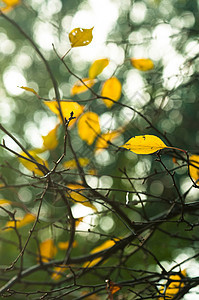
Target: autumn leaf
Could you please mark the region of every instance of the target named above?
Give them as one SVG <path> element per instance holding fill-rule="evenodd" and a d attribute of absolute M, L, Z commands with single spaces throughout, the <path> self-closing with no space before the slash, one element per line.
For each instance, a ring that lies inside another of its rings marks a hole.
<path fill-rule="evenodd" d="M 189 158 L 189 162 L 192 164 L 189 164 L 189 170 L 191 178 L 195 181 L 197 181 L 197 184 L 199 184 L 198 179 L 199 181 L 199 155 L 191 155 Z"/>
<path fill-rule="evenodd" d="M 12 202 L 8 200 L 4 199 L 0 199 L 0 206 L 6 204 L 4 205 L 8 204 L 11 204 Z"/>
<path fill-rule="evenodd" d="M 71 90 L 71 95 L 75 96 L 74 95 L 82 93 L 87 91 L 89 86 L 90 89 L 96 82 L 96 81 L 97 80 L 88 78 L 84 78 L 81 80 L 85 83 L 84 85 L 81 81 L 77 81 L 73 86 Z"/>
<path fill-rule="evenodd" d="M 161 139 L 156 136 L 152 135 L 140 135 L 142 136 L 137 136 L 133 137 L 126 142 L 122 147 L 131 151 L 137 154 L 150 154 L 162 149 L 167 148 L 168 148 Z"/>
<path fill-rule="evenodd" d="M 19 154 L 25 158 L 20 157 L 18 158 L 21 164 L 23 164 L 24 167 L 33 172 L 37 175 L 39 176 L 43 176 L 45 174 L 38 168 L 37 164 L 25 159 L 26 158 L 30 159 L 30 157 L 24 152 L 22 152 Z M 36 161 L 38 163 L 41 165 L 46 166 L 48 168 L 48 162 L 42 159 L 36 154 L 34 150 L 29 150 L 28 152 Z"/>
<path fill-rule="evenodd" d="M 120 82 L 116 77 L 113 77 L 105 81 L 102 87 L 101 95 L 102 97 L 106 97 L 111 99 L 115 101 L 117 101 L 119 100 L 121 96 L 122 86 Z M 105 104 L 108 108 L 111 108 L 114 103 L 113 101 L 106 99 L 102 99 Z"/>
<path fill-rule="evenodd" d="M 60 104 L 63 115 L 63 117 L 67 119 L 67 121 L 70 117 L 72 111 L 74 114 L 75 119 L 71 120 L 69 126 L 70 127 L 75 123 L 78 117 L 82 114 L 83 110 L 84 107 L 76 102 L 65 101 L 61 101 Z M 58 106 L 57 101 L 44 101 L 45 105 L 54 113 L 59 116 L 60 121 L 62 121 L 58 108 Z"/>
<path fill-rule="evenodd" d="M 5 229 L 6 231 L 11 229 L 15 228 L 15 225 L 17 229 L 25 226 L 28 224 L 29 224 L 35 221 L 36 217 L 36 216 L 30 213 L 27 213 L 24 217 L 20 219 L 16 219 L 16 223 L 12 220 L 13 221 L 8 221 L 5 226 Z"/>
<path fill-rule="evenodd" d="M 23 86 L 20 87 L 20 88 L 32 93 L 36 95 L 37 96 L 39 96 L 37 92 L 32 88 L 27 87 Z"/>
<path fill-rule="evenodd" d="M 39 248 L 38 261 L 40 261 L 40 260 L 44 263 L 46 263 L 50 261 L 56 255 L 57 251 L 57 249 L 52 239 L 48 239 L 39 244 Z"/>
<path fill-rule="evenodd" d="M 180 289 L 184 287 L 184 283 L 182 282 L 182 278 L 186 276 L 186 271 L 184 270 L 180 272 L 180 275 L 173 275 L 169 276 L 168 287 L 166 283 L 166 288 L 165 290 L 165 286 L 161 286 L 159 293 L 163 295 L 163 297 L 159 297 L 158 300 L 160 300 L 173 299 L 180 290 Z"/>
<path fill-rule="evenodd" d="M 112 295 L 119 291 L 121 288 L 120 286 L 116 284 L 112 281 L 108 279 L 107 281 L 106 279 L 106 289 L 109 295 L 109 299 L 114 299 L 110 296 Z"/>
<path fill-rule="evenodd" d="M 69 38 L 71 45 L 71 47 L 76 47 L 85 46 L 91 43 L 93 37 L 92 32 L 92 31 L 94 27 L 93 27 L 89 29 L 77 28 L 73 29 L 69 34 Z"/>
<path fill-rule="evenodd" d="M 62 250 L 67 250 L 69 245 L 69 242 L 67 241 L 65 242 L 59 242 L 58 244 L 58 248 Z M 72 247 L 77 247 L 77 243 L 75 240 L 72 245 Z"/>
<path fill-rule="evenodd" d="M 2 2 L 7 6 L 1 7 L 0 6 L 1 11 L 5 13 L 6 13 L 13 9 L 13 8 L 21 3 L 21 0 L 2 0 Z"/>
<path fill-rule="evenodd" d="M 74 159 L 67 161 L 63 163 L 63 166 L 66 168 L 72 169 L 76 169 L 77 168 L 77 164 L 75 159 Z M 89 164 L 90 160 L 87 158 L 78 158 L 78 161 L 81 167 L 85 167 Z"/>
<path fill-rule="evenodd" d="M 100 152 L 100 151 L 109 147 L 109 143 L 107 142 L 111 142 L 119 136 L 120 136 L 123 131 L 124 130 L 116 130 L 114 131 L 102 134 L 99 136 L 96 142 L 95 149 L 95 151 Z"/>
<path fill-rule="evenodd" d="M 67 270 L 70 269 L 68 268 L 70 267 L 63 265 L 56 267 L 53 269 L 54 271 L 51 277 L 52 279 L 56 281 L 60 279 L 61 278 L 63 273 Z"/>
<path fill-rule="evenodd" d="M 147 71 L 153 69 L 154 67 L 153 61 L 149 59 L 139 59 L 131 58 L 131 63 L 133 66 L 135 68 L 141 71 Z"/>
<path fill-rule="evenodd" d="M 68 194 L 73 202 L 75 203 L 79 203 L 83 205 L 91 208 L 96 211 L 97 211 L 96 207 L 88 201 L 88 199 L 83 195 L 82 194 L 82 190 L 85 188 L 82 185 L 78 184 L 68 184 L 67 187 L 71 190 L 68 190 Z"/>
<path fill-rule="evenodd" d="M 94 61 L 90 67 L 89 72 L 89 78 L 93 79 L 97 77 L 104 69 L 109 63 L 109 59 L 108 59 L 104 58 L 106 59 L 101 59 Z"/>
<path fill-rule="evenodd" d="M 42 136 L 43 142 L 43 146 L 44 150 L 51 150 L 55 149 L 58 145 L 57 132 L 59 125 L 59 124 L 55 126 L 55 128 L 50 131 L 46 136 Z"/>
<path fill-rule="evenodd" d="M 86 112 L 79 118 L 77 126 L 78 126 L 78 132 L 81 139 L 87 142 L 88 145 L 91 145 L 94 141 L 96 137 L 100 132 L 101 131 L 100 127 L 99 118 L 97 114 L 93 112 Z"/>

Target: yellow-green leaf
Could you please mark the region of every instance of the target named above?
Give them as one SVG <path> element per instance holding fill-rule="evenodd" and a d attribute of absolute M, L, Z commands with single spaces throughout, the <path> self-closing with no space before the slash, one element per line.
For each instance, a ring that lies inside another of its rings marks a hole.
<path fill-rule="evenodd" d="M 28 213 L 24 216 L 24 217 L 20 219 L 16 219 L 16 226 L 15 224 L 15 221 L 8 221 L 5 226 L 5 229 L 6 231 L 12 229 L 16 227 L 17 229 L 27 225 L 28 224 L 29 224 L 35 221 L 36 217 L 35 215 Z"/>
<path fill-rule="evenodd" d="M 101 95 L 102 97 L 106 97 L 111 99 L 115 101 L 117 101 L 120 99 L 121 95 L 122 87 L 120 81 L 115 77 L 113 77 L 105 81 L 102 87 Z M 106 99 L 102 99 L 105 104 L 108 108 L 113 107 L 111 106 L 115 103 L 113 101 Z"/>
<path fill-rule="evenodd" d="M 32 93 L 36 95 L 37 97 L 38 95 L 38 93 L 32 88 L 27 87 L 23 86 L 20 87 L 20 88 Z"/>
<path fill-rule="evenodd" d="M 96 82 L 96 81 L 97 80 L 88 78 L 84 78 L 81 80 L 85 83 L 84 85 L 81 81 L 77 81 L 74 85 L 71 90 L 71 95 L 74 95 L 82 93 L 87 91 L 89 86 L 90 89 Z"/>
<path fill-rule="evenodd" d="M 68 195 L 69 195 L 71 200 L 75 203 L 80 203 L 85 206 L 89 207 L 96 211 L 97 211 L 96 207 L 88 201 L 88 199 L 82 194 L 84 189 L 84 187 L 82 185 L 78 184 L 68 184 L 67 187 L 72 190 L 70 190 L 68 191 Z"/>
<path fill-rule="evenodd" d="M 37 175 L 39 176 L 43 176 L 45 174 L 38 168 L 37 164 L 25 159 L 25 158 L 30 159 L 28 155 L 26 153 L 22 152 L 19 154 L 21 155 L 26 158 L 20 157 L 19 156 L 19 160 L 23 165 L 24 167 L 33 172 Z M 35 150 L 30 150 L 29 152 L 32 157 L 36 160 L 36 162 L 42 165 L 45 165 L 48 169 L 48 165 L 47 161 L 44 160 L 39 157 L 34 151 Z"/>
<path fill-rule="evenodd" d="M 184 270 L 180 272 L 180 275 L 173 275 L 169 276 L 169 285 L 168 285 L 165 290 L 165 286 L 161 286 L 159 293 L 163 295 L 163 297 L 159 297 L 158 300 L 160 300 L 173 299 L 180 290 L 180 289 L 184 287 L 186 285 L 182 282 L 182 278 L 186 276 L 186 271 Z"/>
<path fill-rule="evenodd" d="M 58 145 L 57 132 L 59 125 L 59 124 L 55 126 L 55 128 L 50 131 L 46 136 L 42 136 L 43 142 L 43 148 L 46 150 L 51 150 L 55 149 Z"/>
<path fill-rule="evenodd" d="M 100 132 L 101 131 L 100 127 L 99 118 L 97 114 L 93 112 L 86 112 L 79 118 L 78 123 L 78 132 L 81 139 L 87 142 L 88 145 L 91 145 L 94 141 L 96 137 Z"/>
<path fill-rule="evenodd" d="M 141 71 L 146 71 L 150 70 L 154 68 L 154 64 L 152 60 L 148 59 L 139 59 L 131 58 L 131 63 L 133 66 L 135 68 Z"/>
<path fill-rule="evenodd" d="M 50 261 L 56 255 L 57 251 L 57 249 L 52 239 L 48 239 L 39 244 L 39 248 L 38 261 L 40 261 L 40 260 L 44 263 L 46 263 Z"/>
<path fill-rule="evenodd" d="M 67 121 L 70 117 L 71 112 L 75 113 L 74 114 L 75 119 L 71 120 L 69 126 L 70 127 L 75 123 L 78 117 L 82 114 L 84 106 L 80 105 L 76 102 L 65 101 L 61 101 L 60 104 L 63 115 L 63 117 L 67 119 Z M 46 101 L 44 102 L 52 112 L 59 116 L 60 121 L 62 121 L 60 115 L 58 108 L 58 106 L 57 101 Z"/>
<path fill-rule="evenodd" d="M 94 78 L 98 76 L 104 69 L 109 63 L 109 59 L 104 58 L 106 59 L 101 59 L 94 61 L 90 67 L 89 72 L 89 78 L 93 79 Z"/>
<path fill-rule="evenodd" d="M 77 28 L 73 29 L 69 34 L 69 38 L 71 45 L 71 47 L 74 47 L 85 46 L 91 43 L 93 37 L 92 32 L 92 31 L 94 27 L 93 27 L 89 29 Z"/>
<path fill-rule="evenodd" d="M 106 148 L 108 148 L 109 145 L 108 142 L 111 142 L 119 136 L 120 136 L 123 131 L 124 130 L 116 130 L 114 131 L 102 134 L 99 136 L 96 142 L 95 151 L 101 152 L 100 151 Z"/>
<path fill-rule="evenodd" d="M 66 168 L 75 169 L 77 168 L 77 164 L 75 159 L 73 159 L 68 161 L 67 161 L 63 163 L 63 166 Z M 81 167 L 85 167 L 89 164 L 90 160 L 87 158 L 78 158 L 79 163 Z"/>
<path fill-rule="evenodd" d="M 137 154 L 150 154 L 162 149 L 167 148 L 168 148 L 161 139 L 156 136 L 152 135 L 140 135 L 142 136 L 137 136 L 133 137 L 126 142 L 122 147 L 129 150 Z"/>
<path fill-rule="evenodd" d="M 197 181 L 197 184 L 199 184 L 199 180 L 198 182 L 199 178 L 199 155 L 191 155 L 189 159 L 191 164 L 189 166 L 189 170 L 191 178 L 195 181 Z"/>

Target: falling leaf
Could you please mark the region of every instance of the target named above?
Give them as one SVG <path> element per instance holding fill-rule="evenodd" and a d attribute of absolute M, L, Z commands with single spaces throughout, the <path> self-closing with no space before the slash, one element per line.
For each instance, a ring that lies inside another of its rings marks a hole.
<path fill-rule="evenodd" d="M 189 166 L 189 170 L 191 178 L 195 181 L 197 181 L 197 184 L 199 184 L 198 179 L 199 181 L 199 155 L 191 155 L 189 159 L 189 160 L 191 164 Z"/>
<path fill-rule="evenodd" d="M 119 136 L 120 136 L 123 131 L 121 130 L 116 130 L 114 131 L 102 134 L 99 136 L 96 142 L 95 150 L 99 152 L 104 149 L 107 148 L 108 148 L 109 144 L 108 142 L 111 142 Z"/>
<path fill-rule="evenodd" d="M 108 59 L 104 58 L 106 59 L 101 59 L 94 61 L 90 67 L 89 72 L 89 78 L 93 79 L 97 77 L 104 69 L 109 63 L 109 59 Z"/>
<path fill-rule="evenodd" d="M 99 118 L 97 114 L 93 112 L 86 112 L 79 118 L 78 123 L 78 132 L 81 139 L 87 142 L 88 145 L 91 145 L 94 141 L 96 137 L 100 132 L 101 131 L 100 127 Z"/>
<path fill-rule="evenodd" d="M 74 47 L 85 46 L 91 43 L 93 37 L 92 32 L 92 31 L 94 27 L 93 27 L 89 29 L 77 28 L 73 29 L 69 34 L 69 38 L 71 45 L 71 47 Z"/>
<path fill-rule="evenodd" d="M 69 267 L 64 265 L 62 265 L 57 267 L 56 267 L 53 269 L 54 271 L 51 277 L 52 279 L 56 281 L 57 280 L 59 280 L 62 276 L 62 275 L 65 271 L 69 269 Z"/>
<path fill-rule="evenodd" d="M 25 158 L 19 157 L 19 161 L 22 163 L 24 167 L 33 172 L 37 175 L 39 176 L 43 176 L 45 174 L 38 168 L 37 164 L 25 159 L 26 158 L 31 159 L 30 158 L 26 153 L 22 152 L 19 154 L 24 157 L 26 157 Z M 48 169 L 48 165 L 47 161 L 44 160 L 39 157 L 34 151 L 35 150 L 28 150 L 29 154 L 35 159 L 37 163 L 44 166 L 45 165 Z"/>
<path fill-rule="evenodd" d="M 74 95 L 82 93 L 87 91 L 89 86 L 90 89 L 96 82 L 96 80 L 94 79 L 87 78 L 83 78 L 82 81 L 77 81 L 73 86 L 71 90 L 71 95 L 73 95 L 74 97 Z M 81 82 L 83 81 L 84 83 Z"/>
<path fill-rule="evenodd" d="M 21 86 L 20 88 L 32 93 L 36 95 L 37 96 L 39 96 L 36 91 L 32 88 Z"/>
<path fill-rule="evenodd" d="M 82 114 L 83 110 L 83 106 L 78 104 L 77 102 L 63 101 L 61 101 L 60 104 L 63 116 L 65 118 L 68 120 L 70 117 L 72 111 L 74 114 L 75 119 L 71 120 L 69 126 L 70 127 L 75 123 L 78 117 Z M 59 116 L 60 121 L 62 121 L 60 115 L 58 108 L 58 106 L 57 101 L 46 101 L 44 102 L 52 112 Z"/>
<path fill-rule="evenodd" d="M 72 169 L 76 169 L 77 168 L 77 164 L 75 159 L 70 160 L 63 163 L 63 166 L 66 168 Z M 79 163 L 81 167 L 86 167 L 89 163 L 91 161 L 87 158 L 78 158 Z"/>
<path fill-rule="evenodd" d="M 55 149 L 58 145 L 57 132 L 59 125 L 59 124 L 55 126 L 55 128 L 50 131 L 46 136 L 42 136 L 43 142 L 43 148 L 46 150 L 51 150 Z"/>
<path fill-rule="evenodd" d="M 89 253 L 92 254 L 103 251 L 104 250 L 106 250 L 110 248 L 115 245 L 118 240 L 119 242 L 119 239 L 117 238 L 112 239 L 114 240 L 109 240 L 105 242 L 99 246 L 96 247 Z M 98 257 L 100 258 L 93 259 L 92 261 L 84 263 L 83 266 L 83 268 L 92 267 L 98 263 L 102 258 L 103 257 Z"/>
<path fill-rule="evenodd" d="M 122 86 L 120 82 L 116 77 L 113 77 L 105 81 L 102 87 L 101 95 L 102 97 L 106 97 L 112 99 L 112 100 L 117 101 L 120 99 L 121 95 Z M 114 103 L 113 101 L 106 99 L 102 99 L 105 104 L 108 108 L 111 108 Z"/>
<path fill-rule="evenodd" d="M 73 202 L 77 203 L 77 202 L 82 204 L 83 205 L 91 208 L 96 211 L 97 211 L 96 207 L 89 202 L 87 198 L 83 195 L 82 194 L 82 190 L 85 188 L 82 185 L 78 184 L 70 184 L 66 186 L 70 189 L 72 189 L 68 191 L 68 193 Z"/>
<path fill-rule="evenodd" d="M 63 250 L 67 250 L 69 245 L 69 242 L 67 241 L 65 242 L 59 242 L 58 245 L 59 249 Z M 72 245 L 72 247 L 77 247 L 77 243 L 75 240 Z"/>
<path fill-rule="evenodd" d="M 137 154 L 150 154 L 162 149 L 167 148 L 168 148 L 161 139 L 156 136 L 152 135 L 140 135 L 142 136 L 137 136 L 133 137 L 126 142 L 122 147 L 131 151 Z"/>
<path fill-rule="evenodd" d="M 40 261 L 40 260 L 44 263 L 46 263 L 50 261 L 56 255 L 57 251 L 57 249 L 52 239 L 48 239 L 39 244 L 39 248 L 38 261 Z"/>
<path fill-rule="evenodd" d="M 180 290 L 182 288 L 185 286 L 183 282 L 182 283 L 182 278 L 186 276 L 186 271 L 184 270 L 180 272 L 180 275 L 173 275 L 169 276 L 169 280 L 164 286 L 162 285 L 159 291 L 159 293 L 163 295 L 163 297 L 159 297 L 158 300 L 160 300 L 173 299 Z M 166 284 L 169 283 L 168 285 Z"/>
<path fill-rule="evenodd" d="M 29 224 L 35 221 L 36 217 L 35 215 L 28 213 L 24 216 L 24 217 L 20 219 L 16 219 L 16 223 L 12 220 L 13 221 L 8 221 L 5 226 L 5 229 L 6 231 L 11 229 L 15 228 L 15 225 L 17 229 L 25 226 L 28 224 Z"/>
<path fill-rule="evenodd" d="M 137 69 L 141 71 L 146 71 L 150 70 L 154 68 L 154 64 L 152 60 L 148 59 L 138 59 L 132 58 L 131 60 L 131 64 Z"/>

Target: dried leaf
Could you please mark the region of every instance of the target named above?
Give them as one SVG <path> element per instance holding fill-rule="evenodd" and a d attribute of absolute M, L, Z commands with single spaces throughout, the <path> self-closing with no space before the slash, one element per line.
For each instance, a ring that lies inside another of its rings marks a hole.
<path fill-rule="evenodd" d="M 70 160 L 63 163 L 63 166 L 66 168 L 72 169 L 76 169 L 77 168 L 77 164 L 75 159 Z M 78 158 L 79 163 L 81 167 L 86 167 L 89 163 L 91 161 L 87 158 Z"/>
<path fill-rule="evenodd" d="M 46 150 L 51 150 L 55 149 L 58 145 L 57 132 L 59 125 L 59 124 L 55 126 L 55 128 L 50 131 L 46 136 L 42 136 L 43 142 L 43 148 Z"/>
<path fill-rule="evenodd" d="M 37 96 L 39 96 L 37 92 L 32 88 L 21 86 L 20 88 L 32 93 L 36 95 Z"/>
<path fill-rule="evenodd" d="M 74 203 L 80 203 L 85 206 L 89 207 L 96 211 L 97 211 L 96 207 L 88 201 L 88 199 L 82 194 L 82 190 L 85 188 L 82 185 L 78 184 L 70 184 L 66 186 L 70 189 L 72 190 L 67 192 Z"/>
<path fill-rule="evenodd" d="M 121 287 L 113 282 L 114 281 L 108 280 L 106 280 L 106 290 L 108 291 L 109 295 L 112 295 L 117 292 L 121 289 Z"/>
<path fill-rule="evenodd" d="M 154 68 L 154 64 L 152 60 L 148 59 L 138 59 L 132 58 L 131 60 L 131 64 L 137 69 L 141 71 L 146 71 L 150 70 Z"/>
<path fill-rule="evenodd" d="M 99 152 L 104 149 L 109 147 L 109 143 L 107 142 L 111 142 L 119 136 L 120 136 L 123 131 L 121 130 L 116 130 L 114 131 L 102 134 L 99 136 L 96 142 L 95 151 L 98 151 Z"/>
<path fill-rule="evenodd" d="M 82 93 L 87 91 L 89 86 L 90 89 L 96 82 L 96 81 L 97 80 L 88 78 L 84 78 L 81 80 L 85 83 L 84 85 L 81 81 L 77 81 L 73 86 L 71 90 L 71 95 L 75 96 L 74 95 Z"/>
<path fill-rule="evenodd" d="M 30 161 L 23 158 L 19 157 L 19 161 L 22 163 L 24 167 L 33 172 L 37 175 L 39 176 L 43 176 L 44 174 L 38 167 L 36 163 L 30 162 Z M 31 150 L 27 152 L 31 153 L 30 154 L 39 164 L 44 165 L 48 168 L 48 162 L 42 159 L 36 154 L 34 150 Z M 26 153 L 22 152 L 19 154 L 29 159 L 30 159 L 28 155 Z"/>
<path fill-rule="evenodd" d="M 199 178 L 199 155 L 191 155 L 189 159 L 189 160 L 191 164 L 189 166 L 189 170 L 191 178 L 195 181 L 197 181 L 197 184 L 199 184 L 199 180 L 198 182 Z"/>
<path fill-rule="evenodd" d="M 71 47 L 74 47 L 85 46 L 91 43 L 93 37 L 92 32 L 92 31 L 94 27 L 93 27 L 89 29 L 77 28 L 73 29 L 69 34 L 69 38 L 71 45 Z"/>
<path fill-rule="evenodd" d="M 180 275 L 173 275 L 169 276 L 169 281 L 167 282 L 170 282 L 166 288 L 165 290 L 165 286 L 161 286 L 159 293 L 163 295 L 163 297 L 159 297 L 158 300 L 173 299 L 180 290 L 180 289 L 184 287 L 184 283 L 182 282 L 182 278 L 186 276 L 186 271 L 184 270 L 180 272 Z"/>
<path fill-rule="evenodd" d="M 126 142 L 122 147 L 131 151 L 137 154 L 150 154 L 162 149 L 167 148 L 168 148 L 161 139 L 156 136 L 152 135 L 140 135 L 142 136 L 137 136 L 133 137 Z"/>
<path fill-rule="evenodd" d="M 65 101 L 61 101 L 60 104 L 63 116 L 65 118 L 68 120 L 70 117 L 71 112 L 75 113 L 74 114 L 75 119 L 71 120 L 69 126 L 70 127 L 75 123 L 78 117 L 82 114 L 84 106 L 80 105 L 76 102 Z M 57 101 L 46 101 L 44 102 L 52 112 L 59 116 L 60 121 L 62 121 L 60 115 L 58 108 L 58 106 Z"/>
<path fill-rule="evenodd" d="M 106 59 L 101 59 L 94 61 L 90 67 L 89 72 L 89 78 L 91 78 L 92 79 L 97 77 L 104 69 L 109 63 L 109 59 L 104 58 Z"/>
<path fill-rule="evenodd" d="M 56 255 L 57 251 L 57 249 L 52 239 L 48 239 L 39 244 L 39 250 L 38 261 L 40 261 L 40 260 L 44 263 L 46 263 L 50 261 Z"/>
<path fill-rule="evenodd" d="M 88 145 L 91 145 L 94 141 L 96 137 L 100 132 L 101 131 L 100 127 L 99 118 L 97 114 L 93 112 L 86 112 L 79 118 L 78 125 L 78 132 L 81 139 L 87 142 Z"/>
<path fill-rule="evenodd" d="M 25 226 L 28 224 L 29 224 L 35 221 L 36 217 L 35 215 L 28 213 L 24 216 L 24 217 L 20 219 L 16 219 L 16 227 L 17 229 Z M 14 228 L 15 228 L 15 221 L 8 221 L 5 226 L 7 228 L 4 230 L 8 231 L 6 230 L 10 230 Z"/>
<path fill-rule="evenodd" d="M 102 87 L 101 96 L 103 97 L 107 97 L 115 101 L 117 101 L 119 100 L 121 96 L 122 86 L 120 82 L 116 77 L 113 77 L 105 81 Z M 113 107 L 111 106 L 115 103 L 113 101 L 106 99 L 102 99 L 105 104 L 108 108 Z"/>
<path fill-rule="evenodd" d="M 58 245 L 59 249 L 63 250 L 67 250 L 69 245 L 69 242 L 67 241 L 65 242 L 59 242 Z M 77 247 L 77 243 L 75 240 L 72 245 L 72 247 Z"/>

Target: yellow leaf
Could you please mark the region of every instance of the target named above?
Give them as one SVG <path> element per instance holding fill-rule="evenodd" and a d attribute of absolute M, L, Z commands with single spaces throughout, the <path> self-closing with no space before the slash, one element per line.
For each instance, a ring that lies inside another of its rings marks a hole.
<path fill-rule="evenodd" d="M 21 86 L 20 88 L 25 90 L 29 92 L 31 92 L 37 96 L 38 96 L 37 92 L 32 88 Z"/>
<path fill-rule="evenodd" d="M 43 263 L 49 262 L 56 254 L 57 252 L 57 249 L 52 239 L 48 239 L 39 244 L 39 250 L 38 261 L 40 261 L 40 258 Z"/>
<path fill-rule="evenodd" d="M 0 199 L 0 205 L 9 204 L 13 203 L 12 202 L 8 200 L 4 199 Z"/>
<path fill-rule="evenodd" d="M 94 27 L 93 27 L 89 29 L 77 28 L 73 29 L 69 34 L 69 38 L 71 45 L 71 47 L 74 47 L 85 46 L 91 43 L 93 37 L 92 35 L 92 31 Z"/>
<path fill-rule="evenodd" d="M 74 114 L 75 119 L 71 120 L 69 126 L 70 127 L 74 124 L 79 116 L 80 115 L 82 114 L 84 106 L 80 105 L 76 102 L 65 101 L 61 101 L 60 104 L 63 115 L 63 117 L 67 119 L 67 121 L 70 117 L 71 112 L 75 113 Z M 58 106 L 57 101 L 46 101 L 44 102 L 52 112 L 59 116 L 60 121 L 62 121 L 60 115 L 58 108 Z"/>
<path fill-rule="evenodd" d="M 141 71 L 146 71 L 150 70 L 154 68 L 154 64 L 152 60 L 148 59 L 138 59 L 132 58 L 131 60 L 131 64 L 137 69 Z"/>
<path fill-rule="evenodd" d="M 67 161 L 63 163 L 63 165 L 65 168 L 76 169 L 77 167 L 76 160 L 74 159 Z M 89 164 L 90 160 L 87 158 L 78 158 L 78 159 L 80 166 L 85 167 Z"/>
<path fill-rule="evenodd" d="M 97 114 L 93 112 L 86 112 L 79 118 L 78 125 L 78 132 L 81 139 L 87 142 L 88 145 L 91 145 L 94 141 L 96 137 L 100 132 L 101 131 L 100 128 L 99 118 Z"/>
<path fill-rule="evenodd" d="M 81 80 L 85 83 L 84 85 L 81 81 L 77 81 L 74 85 L 71 90 L 71 95 L 74 95 L 82 93 L 87 91 L 89 86 L 90 89 L 96 82 L 96 81 L 97 80 L 88 78 L 84 78 Z"/>
<path fill-rule="evenodd" d="M 89 78 L 93 79 L 94 78 L 98 76 L 109 63 L 109 59 L 101 59 L 94 61 L 90 67 L 89 72 Z"/>
<path fill-rule="evenodd" d="M 199 177 L 199 155 L 193 155 L 191 156 L 190 156 L 189 160 L 191 161 L 189 162 L 193 164 L 191 165 L 189 165 L 189 169 L 190 175 L 194 181 L 198 181 Z M 196 183 L 199 184 L 199 182 Z"/>
<path fill-rule="evenodd" d="M 115 101 L 117 101 L 119 100 L 121 96 L 121 92 L 122 88 L 120 81 L 115 77 L 113 77 L 105 81 L 102 87 L 101 96 L 103 97 L 107 97 Z M 113 101 L 106 99 L 102 99 L 105 104 L 108 108 L 113 107 L 111 106 L 115 103 Z"/>
<path fill-rule="evenodd" d="M 131 151 L 137 154 L 150 154 L 162 149 L 167 148 L 168 148 L 161 139 L 156 136 L 152 135 L 140 135 L 142 136 L 137 136 L 133 137 L 126 142 L 122 147 Z"/>
<path fill-rule="evenodd" d="M 42 136 L 43 142 L 43 148 L 46 150 L 51 150 L 55 149 L 58 145 L 57 132 L 59 125 L 59 124 L 55 126 L 55 128 L 50 131 L 46 136 Z"/>
<path fill-rule="evenodd" d="M 66 186 L 70 189 L 72 190 L 67 192 L 74 203 L 80 203 L 85 206 L 89 207 L 96 211 L 97 211 L 96 207 L 89 202 L 87 198 L 83 195 L 82 194 L 82 189 L 84 189 L 85 188 L 82 185 L 78 184 L 70 184 Z"/>
<path fill-rule="evenodd" d="M 17 229 L 27 225 L 28 224 L 33 223 L 36 218 L 36 216 L 32 214 L 28 213 L 21 219 L 16 219 L 16 227 Z M 8 221 L 5 226 L 6 227 L 5 231 L 15 228 L 15 221 Z"/>
<path fill-rule="evenodd" d="M 99 136 L 96 142 L 95 151 L 98 151 L 99 152 L 104 149 L 109 147 L 108 141 L 109 142 L 111 142 L 116 138 L 121 135 L 122 131 L 123 130 L 117 130 L 115 131 L 114 131 L 102 134 Z"/>
<path fill-rule="evenodd" d="M 117 241 L 118 241 L 120 240 L 116 238 L 112 240 L 109 240 L 105 242 L 99 246 L 95 247 L 90 253 L 92 254 L 103 251 L 104 250 L 108 249 L 115 245 Z M 83 268 L 92 267 L 98 263 L 101 259 L 103 257 L 98 257 L 100 258 L 93 259 L 92 261 L 84 263 L 83 266 Z"/>
<path fill-rule="evenodd" d="M 59 280 L 62 276 L 63 273 L 68 269 L 69 269 L 69 267 L 64 265 L 60 265 L 62 266 L 56 267 L 55 266 L 54 271 L 51 277 L 52 279 L 56 281 L 57 280 Z"/>
<path fill-rule="evenodd" d="M 163 295 L 163 297 L 159 297 L 158 300 L 166 300 L 173 299 L 180 290 L 180 289 L 184 287 L 184 283 L 182 282 L 182 278 L 186 276 L 186 271 L 184 270 L 180 272 L 180 275 L 173 275 L 169 276 L 169 284 L 166 288 L 166 290 L 164 286 L 161 286 L 159 293 Z"/>
<path fill-rule="evenodd" d="M 22 1 L 18 0 L 2 0 L 2 3 L 3 1 L 6 5 L 10 6 L 14 6 L 17 5 Z"/>
<path fill-rule="evenodd" d="M 19 157 L 19 161 L 24 165 L 24 167 L 33 172 L 37 175 L 39 176 L 43 176 L 44 174 L 38 167 L 36 163 L 30 162 L 30 161 L 23 158 Z M 47 161 L 44 160 L 39 157 L 34 151 L 35 150 L 32 150 L 28 151 L 30 154 L 39 164 L 44 165 L 48 168 L 48 164 Z M 19 154 L 22 155 L 22 156 L 30 159 L 26 153 L 22 152 Z"/>
<path fill-rule="evenodd" d="M 69 242 L 67 241 L 65 242 L 59 242 L 58 245 L 59 249 L 63 250 L 67 250 L 69 245 Z M 77 247 L 77 243 L 75 240 L 72 245 L 72 247 Z"/>

